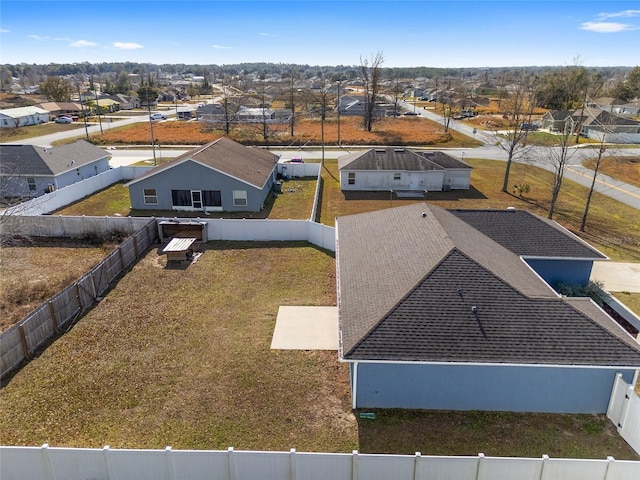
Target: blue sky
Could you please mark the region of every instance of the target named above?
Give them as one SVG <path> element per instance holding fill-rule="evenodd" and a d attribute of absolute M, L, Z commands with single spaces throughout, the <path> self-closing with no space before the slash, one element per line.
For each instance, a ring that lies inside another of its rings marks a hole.
<path fill-rule="evenodd" d="M 209 1 L 133 0 L 125 1 L 76 0 L 60 1 L 0 0 L 0 63 L 60 63 L 118 61 L 169 63 L 229 64 L 247 62 L 293 63 L 315 65 L 359 65 L 361 57 L 369 57 L 379 51 L 383 53 L 385 67 L 480 67 L 570 65 L 578 58 L 584 66 L 635 66 L 640 64 L 640 1 L 507 0 L 389 1 L 247 1 L 241 0 Z"/>

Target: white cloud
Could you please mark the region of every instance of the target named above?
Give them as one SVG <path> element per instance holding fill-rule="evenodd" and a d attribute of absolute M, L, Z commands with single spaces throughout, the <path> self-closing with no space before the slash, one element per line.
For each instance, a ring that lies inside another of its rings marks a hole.
<path fill-rule="evenodd" d="M 115 48 L 126 50 L 131 50 L 144 48 L 143 46 L 137 43 L 131 42 L 113 42 L 112 46 Z"/>
<path fill-rule="evenodd" d="M 8 33 L 11 31 L 5 28 L 0 28 L 0 33 Z"/>
<path fill-rule="evenodd" d="M 229 46 L 224 46 L 215 44 L 211 46 L 211 48 L 218 49 L 229 49 L 233 48 Z"/>
<path fill-rule="evenodd" d="M 98 45 L 97 43 L 85 40 L 78 40 L 73 42 L 69 45 L 72 47 L 93 47 Z"/>
<path fill-rule="evenodd" d="M 638 28 L 632 25 L 612 22 L 585 22 L 581 24 L 580 29 L 594 32 L 599 33 L 614 33 L 629 30 L 634 30 Z"/>
<path fill-rule="evenodd" d="M 28 35 L 28 38 L 40 41 L 49 39 L 51 37 L 37 35 L 33 34 L 35 35 Z"/>
<path fill-rule="evenodd" d="M 640 16 L 640 10 L 624 10 L 624 11 L 612 13 L 599 13 L 597 17 L 601 20 L 610 19 L 608 18 L 627 17 L 631 17 Z"/>
<path fill-rule="evenodd" d="M 273 37 L 277 37 L 277 35 L 275 34 L 268 33 L 262 32 L 258 35 L 262 36 Z"/>

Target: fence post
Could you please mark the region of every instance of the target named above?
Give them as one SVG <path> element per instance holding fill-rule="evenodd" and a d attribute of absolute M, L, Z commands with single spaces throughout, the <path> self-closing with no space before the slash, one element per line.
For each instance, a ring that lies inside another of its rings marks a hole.
<path fill-rule="evenodd" d="M 113 473 L 113 468 L 111 464 L 110 451 L 110 447 L 111 446 L 107 445 L 103 447 L 103 453 L 105 462 L 106 470 L 106 474 L 107 480 L 112 479 L 116 478 L 115 477 Z"/>
<path fill-rule="evenodd" d="M 79 307 L 80 313 L 83 309 L 83 306 L 81 297 L 81 293 L 79 284 L 77 282 L 75 283 L 76 295 Z"/>
<path fill-rule="evenodd" d="M 176 477 L 174 465 L 172 451 L 172 447 L 168 445 L 165 449 L 165 456 L 168 475 L 169 480 L 175 480 Z"/>
<path fill-rule="evenodd" d="M 484 453 L 479 453 L 478 456 L 477 468 L 476 477 L 477 480 L 480 480 L 484 478 L 484 461 L 485 457 Z"/>
<path fill-rule="evenodd" d="M 48 306 L 53 326 L 54 331 L 58 331 L 58 324 L 55 311 L 55 307 L 51 301 L 48 301 Z"/>
<path fill-rule="evenodd" d="M 136 233 L 135 232 L 132 236 L 133 240 L 134 252 L 136 260 L 137 259 L 139 255 L 138 244 Z"/>
<path fill-rule="evenodd" d="M 544 480 L 546 477 L 547 466 L 549 462 L 549 456 L 545 454 L 542 457 L 542 467 L 540 473 L 540 480 Z"/>
<path fill-rule="evenodd" d="M 351 480 L 358 480 L 359 478 L 359 470 L 358 461 L 359 463 L 358 454 L 358 450 L 353 450 L 352 453 L 352 465 Z"/>
<path fill-rule="evenodd" d="M 414 469 L 414 471 L 413 480 L 419 480 L 420 476 L 419 475 L 419 469 L 421 458 L 421 452 L 415 452 Z"/>
<path fill-rule="evenodd" d="M 291 447 L 290 452 L 290 480 L 296 480 L 296 449 Z"/>
<path fill-rule="evenodd" d="M 28 344 L 25 332 L 24 333 L 24 328 L 22 324 L 20 324 L 18 328 L 22 347 L 24 356 L 25 358 L 29 358 L 29 351 Z"/>
<path fill-rule="evenodd" d="M 52 480 L 56 480 L 55 472 L 54 471 L 49 453 L 49 445 L 46 443 L 42 445 L 41 449 L 43 456 L 43 461 L 47 474 L 48 479 Z"/>
<path fill-rule="evenodd" d="M 236 480 L 235 465 L 234 451 L 233 447 L 228 447 L 227 453 L 228 465 L 228 476 L 229 480 Z"/>
<path fill-rule="evenodd" d="M 614 466 L 615 458 L 612 456 L 607 456 L 607 468 L 606 468 L 604 480 L 608 480 L 611 478 L 615 478 L 615 474 L 614 472 L 615 468 Z"/>
<path fill-rule="evenodd" d="M 117 249 L 118 251 L 122 267 L 122 270 L 120 270 L 119 274 L 126 268 L 123 255 L 122 248 L 119 246 Z"/>

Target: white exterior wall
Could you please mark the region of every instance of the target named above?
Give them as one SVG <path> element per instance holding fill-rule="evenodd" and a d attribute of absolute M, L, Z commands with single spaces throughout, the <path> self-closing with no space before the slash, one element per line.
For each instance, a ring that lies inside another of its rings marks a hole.
<path fill-rule="evenodd" d="M 370 171 L 360 170 L 356 171 L 340 170 L 340 176 L 341 190 L 350 191 L 378 191 L 401 190 L 416 190 L 441 191 L 445 180 L 445 170 L 440 170 L 423 172 L 393 171 Z M 355 173 L 355 184 L 350 185 L 348 181 L 349 173 Z M 400 180 L 394 180 L 394 176 L 397 172 L 401 174 Z"/>

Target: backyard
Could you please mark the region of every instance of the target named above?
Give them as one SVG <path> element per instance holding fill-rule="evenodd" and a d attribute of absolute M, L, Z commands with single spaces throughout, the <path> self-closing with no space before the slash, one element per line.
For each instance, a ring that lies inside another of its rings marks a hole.
<path fill-rule="evenodd" d="M 11 378 L 0 392 L 0 443 L 7 445 L 39 445 L 129 448 L 221 449 L 233 446 L 237 449 L 319 451 L 378 453 L 461 455 L 519 456 L 538 457 L 546 453 L 553 457 L 638 459 L 604 415 L 559 415 L 471 412 L 377 411 L 375 420 L 364 419 L 350 409 L 348 366 L 337 361 L 336 351 L 270 351 L 271 338 L 279 305 L 336 305 L 334 256 L 302 242 L 210 242 L 202 247 L 203 254 L 185 269 L 165 268 L 165 258 L 152 248 L 82 320 Z"/>

